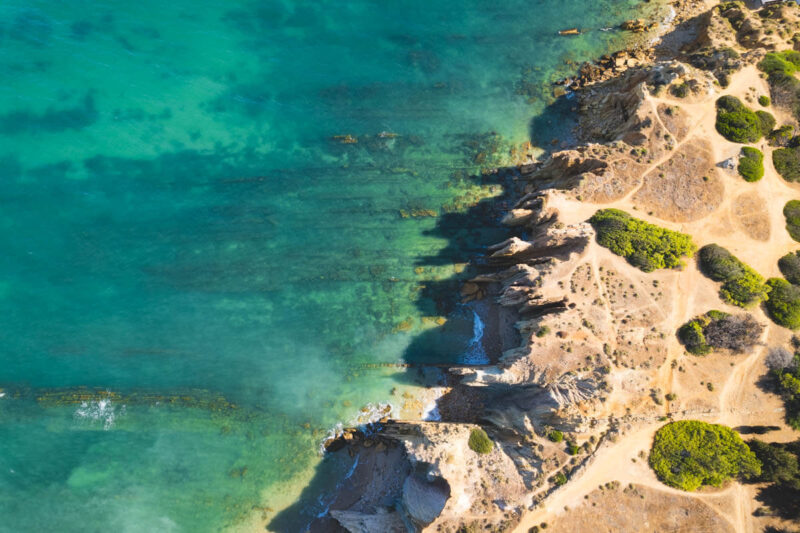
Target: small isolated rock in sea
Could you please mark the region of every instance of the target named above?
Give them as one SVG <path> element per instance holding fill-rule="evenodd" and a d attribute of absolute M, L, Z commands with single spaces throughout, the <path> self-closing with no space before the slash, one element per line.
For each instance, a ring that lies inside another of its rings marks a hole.
<path fill-rule="evenodd" d="M 622 23 L 620 27 L 623 30 L 627 31 L 631 31 L 635 33 L 641 33 L 645 31 L 647 27 L 643 19 L 637 19 L 633 20 L 629 20 Z"/>

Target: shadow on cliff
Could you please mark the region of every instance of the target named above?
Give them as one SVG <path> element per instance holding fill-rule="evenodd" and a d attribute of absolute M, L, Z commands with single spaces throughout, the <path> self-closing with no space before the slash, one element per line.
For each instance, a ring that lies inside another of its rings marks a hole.
<path fill-rule="evenodd" d="M 445 214 L 437 219 L 437 225 L 427 233 L 449 243 L 435 255 L 418 258 L 417 265 L 421 267 L 463 263 L 469 263 L 469 267 L 463 272 L 445 279 L 426 282 L 416 303 L 421 316 L 447 316 L 447 321 L 444 325 L 427 330 L 416 336 L 404 353 L 404 361 L 414 366 L 458 364 L 495 364 L 505 350 L 519 346 L 519 337 L 513 325 L 512 317 L 502 314 L 508 312 L 495 303 L 492 294 L 471 294 L 462 290 L 466 281 L 480 274 L 496 272 L 503 268 L 487 261 L 489 247 L 512 237 L 530 238 L 521 227 L 509 227 L 502 224 L 501 219 L 515 204 L 524 193 L 525 184 L 519 165 L 498 168 L 472 177 L 474 181 L 483 185 L 499 185 L 503 190 L 499 196 L 482 200 L 462 212 Z M 531 144 L 543 150 L 538 160 L 545 160 L 552 152 L 575 146 L 576 140 L 573 132 L 577 124 L 575 110 L 576 102 L 572 94 L 568 94 L 557 99 L 531 120 L 529 126 Z M 419 370 L 399 376 L 397 380 L 418 382 L 420 374 Z"/>
<path fill-rule="evenodd" d="M 421 316 L 448 318 L 446 323 L 425 330 L 415 337 L 403 353 L 403 361 L 410 367 L 394 376 L 397 383 L 431 386 L 448 384 L 454 389 L 439 400 L 441 419 L 460 422 L 479 422 L 488 399 L 476 388 L 458 384 L 458 377 L 447 372 L 450 365 L 495 364 L 505 350 L 519 346 L 520 340 L 511 317 L 501 321 L 499 306 L 493 303 L 492 294 L 465 302 L 461 291 L 465 281 L 481 273 L 497 272 L 498 266 L 487 263 L 487 248 L 514 236 L 528 238 L 521 229 L 503 226 L 500 221 L 521 195 L 525 183 L 517 179 L 522 175 L 518 166 L 507 166 L 468 177 L 473 184 L 501 186 L 501 195 L 481 200 L 462 211 L 442 214 L 427 235 L 445 240 L 447 244 L 434 255 L 421 257 L 415 263 L 419 268 L 470 263 L 464 271 L 447 278 L 425 282 L 415 303 Z M 335 480 L 342 480 L 348 472 L 355 479 L 363 466 L 344 449 L 327 455 L 317 467 L 314 477 L 294 504 L 277 514 L 268 524 L 268 531 L 300 531 L 310 523 L 310 532 L 345 532 L 343 528 L 326 513 L 328 509 L 344 508 L 331 492 L 347 491 L 342 484 L 335 485 Z M 538 159 L 545 159 L 552 152 L 574 144 L 572 130 L 576 124 L 574 113 L 575 100 L 563 95 L 530 121 L 529 127 L 531 143 L 545 150 Z M 395 468 L 399 470 L 407 466 L 397 462 Z"/>
<path fill-rule="evenodd" d="M 493 419 L 492 404 L 501 405 L 523 402 L 532 404 L 539 401 L 537 388 L 532 387 L 521 396 L 517 390 L 511 399 L 508 386 L 474 387 L 459 384 L 458 372 L 450 367 L 497 364 L 504 350 L 519 346 L 519 338 L 498 339 L 497 331 L 514 329 L 513 317 L 498 318 L 500 306 L 494 303 L 492 294 L 481 294 L 476 300 L 471 293 L 463 291 L 465 282 L 478 274 L 496 272 L 503 267 L 487 262 L 488 248 L 511 237 L 529 238 L 522 229 L 502 226 L 501 219 L 521 196 L 526 184 L 517 165 L 470 177 L 474 182 L 486 185 L 499 185 L 502 189 L 500 196 L 482 200 L 463 211 L 441 215 L 429 235 L 445 240 L 448 244 L 435 255 L 420 258 L 415 265 L 424 267 L 470 263 L 466 270 L 449 278 L 426 281 L 415 303 L 421 316 L 448 318 L 444 324 L 426 329 L 415 337 L 404 352 L 403 360 L 410 367 L 395 378 L 399 384 L 447 385 L 453 388 L 438 401 L 440 417 L 445 421 L 483 423 Z M 346 472 L 357 472 L 357 461 L 345 449 L 327 454 L 318 467 L 314 477 L 295 504 L 278 514 L 268 525 L 270 531 L 294 531 L 298 525 L 313 522 L 310 531 L 345 531 L 331 518 L 326 516 L 325 494 L 333 489 L 333 478 Z M 578 102 L 573 94 L 568 93 L 556 99 L 529 122 L 530 143 L 544 150 L 539 159 L 544 160 L 553 152 L 574 147 L 578 141 L 573 133 L 577 125 L 576 108 Z M 701 16 L 680 23 L 664 37 L 656 52 L 659 58 L 672 55 L 697 39 Z M 773 428 L 740 428 L 755 433 Z M 397 503 L 386 499 L 384 507 L 391 508 Z M 500 431 L 489 423 L 489 434 Z M 432 382 L 431 375 L 437 372 L 438 383 Z M 338 504 L 334 502 L 330 509 L 336 509 Z M 530 404 L 517 407 L 528 409 Z M 337 490 L 344 491 L 340 483 Z"/>
<path fill-rule="evenodd" d="M 421 316 L 448 318 L 444 325 L 435 325 L 416 336 L 404 352 L 402 361 L 410 366 L 393 377 L 399 385 L 433 386 L 453 382 L 447 374 L 447 365 L 462 363 L 466 353 L 472 350 L 477 358 L 483 356 L 495 363 L 500 354 L 495 340 L 484 338 L 493 336 L 487 331 L 494 325 L 488 323 L 489 306 L 483 301 L 462 302 L 461 288 L 465 280 L 490 269 L 483 259 L 487 247 L 511 237 L 515 232 L 501 225 L 500 220 L 508 209 L 516 188 L 514 178 L 518 170 L 514 168 L 501 168 L 495 172 L 469 177 L 471 181 L 487 185 L 500 185 L 503 191 L 500 196 L 482 200 L 461 212 L 447 213 L 438 218 L 436 227 L 426 233 L 448 242 L 436 255 L 421 257 L 415 264 L 420 267 L 442 266 L 470 262 L 469 266 L 462 272 L 445 279 L 424 282 L 415 304 Z M 276 532 L 303 531 L 310 523 L 310 532 L 346 532 L 326 511 L 344 507 L 335 494 L 347 490 L 342 481 L 350 472 L 355 472 L 354 478 L 361 475 L 357 459 L 350 456 L 346 448 L 332 453 L 327 453 L 317 468 L 313 478 L 296 503 L 279 513 L 268 523 L 267 530 Z M 478 413 L 481 400 L 468 401 L 461 394 L 461 403 L 465 409 Z M 485 325 L 485 336 L 476 334 L 476 319 Z M 406 467 L 401 462 L 390 468 L 400 471 Z M 359 446 L 359 453 L 366 452 Z"/>

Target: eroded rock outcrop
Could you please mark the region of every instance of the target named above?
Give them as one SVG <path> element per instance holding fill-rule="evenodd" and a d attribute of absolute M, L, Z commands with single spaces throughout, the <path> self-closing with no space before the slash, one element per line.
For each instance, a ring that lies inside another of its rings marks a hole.
<path fill-rule="evenodd" d="M 722 187 L 707 140 L 692 138 L 692 116 L 652 95 L 676 94 L 693 102 L 713 97 L 716 90 L 712 74 L 674 60 L 645 65 L 616 54 L 611 75 L 599 74 L 577 94 L 580 146 L 554 153 L 541 164 L 526 164 L 513 169 L 521 189 L 520 199 L 510 202 L 502 220 L 514 236 L 488 247 L 475 275 L 461 286 L 463 302 L 481 301 L 514 315 L 521 344 L 507 351 L 491 366 L 451 368 L 450 375 L 458 384 L 451 388 L 449 402 L 469 397 L 476 407 L 469 420 L 430 422 L 390 422 L 384 425 L 380 437 L 398 443 L 404 451 L 404 470 L 392 494 L 396 507 L 330 512 L 340 525 L 353 532 L 400 529 L 455 532 L 466 526 L 502 531 L 516 523 L 520 514 L 589 462 L 595 449 L 619 433 L 619 414 L 635 408 L 638 417 L 658 419 L 664 411 L 654 399 L 664 397 L 652 385 L 655 370 L 667 366 L 666 338 L 675 334 L 669 323 L 674 288 L 624 264 L 589 253 L 596 244 L 594 230 L 586 221 L 562 222 L 560 210 L 579 199 L 598 204 L 629 200 L 654 216 L 673 222 L 694 221 L 717 209 L 722 201 Z M 721 57 L 703 50 L 725 43 L 765 42 L 759 26 L 746 20 L 734 31 L 720 26 L 735 14 L 715 12 L 706 21 L 709 27 L 688 52 L 693 61 L 718 77 L 741 66 L 733 55 Z M 475 422 L 484 428 L 495 445 L 489 454 L 479 455 L 467 444 Z M 746 215 L 760 216 L 759 205 L 743 204 L 739 210 Z M 657 279 L 669 282 L 670 272 Z"/>

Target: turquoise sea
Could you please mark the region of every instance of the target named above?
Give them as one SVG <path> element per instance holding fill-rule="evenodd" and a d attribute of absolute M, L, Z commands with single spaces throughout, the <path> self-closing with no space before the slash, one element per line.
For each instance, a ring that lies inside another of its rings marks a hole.
<path fill-rule="evenodd" d="M 454 302 L 453 281 L 484 244 L 506 238 L 490 211 L 483 221 L 458 217 L 479 200 L 500 194 L 500 185 L 479 176 L 481 168 L 513 162 L 512 148 L 530 140 L 549 140 L 569 129 L 559 122 L 532 121 L 553 101 L 549 82 L 573 71 L 578 63 L 624 45 L 625 34 L 604 30 L 654 7 L 636 0 L 377 1 L 235 0 L 4 0 L 0 5 L 0 493 L 0 532 L 194 532 L 263 529 L 315 473 L 321 443 L 331 429 L 387 402 L 399 413 L 414 390 L 415 371 L 373 366 L 378 363 L 456 361 L 465 356 L 473 330 L 472 316 Z M 293 522 L 281 521 L 283 530 L 300 531 L 304 520 L 325 508 L 323 495 Z M 585 31 L 578 37 L 559 37 L 556 31 L 575 26 Z M 430 344 L 415 342 L 425 331 Z"/>

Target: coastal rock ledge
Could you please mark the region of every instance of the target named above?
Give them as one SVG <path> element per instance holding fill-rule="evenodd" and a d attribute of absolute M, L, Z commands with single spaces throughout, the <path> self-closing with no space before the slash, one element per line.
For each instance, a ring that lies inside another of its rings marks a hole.
<path fill-rule="evenodd" d="M 762 418 L 768 405 L 754 393 L 738 404 L 709 384 L 735 363 L 687 360 L 675 337 L 676 325 L 704 299 L 717 298 L 714 283 L 691 274 L 699 296 L 687 300 L 684 273 L 674 269 L 644 273 L 598 245 L 589 218 L 599 209 L 614 206 L 673 230 L 696 223 L 715 227 L 719 235 L 735 231 L 737 214 L 729 206 L 733 175 L 719 163 L 737 154 L 719 142 L 713 129 L 714 101 L 726 91 L 726 83 L 749 90 L 736 74 L 753 67 L 775 43 L 769 20 L 739 5 L 724 9 L 689 0 L 677 2 L 675 28 L 662 37 L 662 44 L 634 56 L 658 59 L 631 62 L 630 67 L 574 85 L 578 144 L 549 155 L 543 162 L 516 167 L 518 200 L 511 203 L 503 219 L 511 236 L 486 250 L 478 272 L 460 291 L 466 302 L 478 300 L 515 319 L 522 344 L 503 353 L 493 365 L 449 369 L 451 382 L 439 404 L 442 421 L 384 421 L 368 447 L 362 437 L 335 445 L 359 456 L 357 473 L 346 480 L 328 515 L 311 524 L 311 531 L 406 532 L 528 531 L 538 519 L 590 500 L 590 491 L 617 490 L 619 483 L 597 476 L 576 501 L 565 497 L 599 458 L 620 457 L 620 465 L 642 464 L 642 483 L 648 483 L 645 454 L 655 427 L 667 418 L 714 417 L 735 407 L 738 417 Z M 692 510 L 693 519 L 672 517 L 671 530 L 731 530 L 718 512 L 669 494 L 676 504 Z M 470 444 L 479 428 L 486 432 L 492 445 L 487 451 Z M 787 6 L 774 19 L 798 22 L 798 9 Z M 655 482 L 647 488 L 619 491 L 620 502 L 637 490 L 656 493 Z M 717 54 L 713 48 L 724 45 L 737 53 Z M 686 392 L 686 399 L 669 393 L 677 387 Z M 566 527 L 550 524 L 551 530 L 580 531 Z M 745 17 L 732 26 L 730 16 Z M 636 531 L 630 524 L 617 530 Z M 746 231 L 730 238 L 746 238 Z"/>

